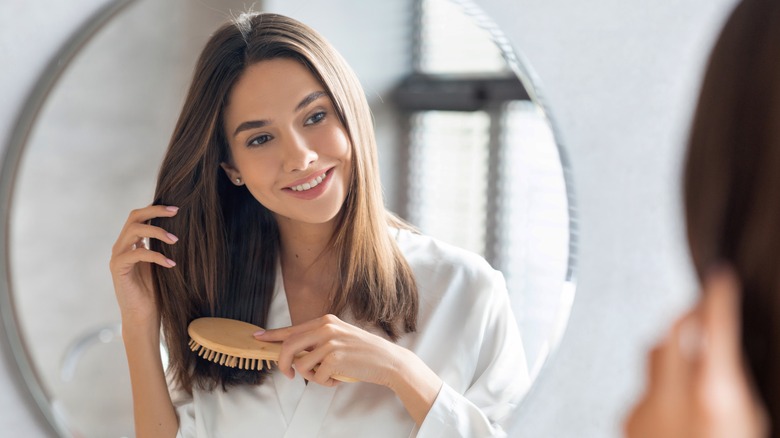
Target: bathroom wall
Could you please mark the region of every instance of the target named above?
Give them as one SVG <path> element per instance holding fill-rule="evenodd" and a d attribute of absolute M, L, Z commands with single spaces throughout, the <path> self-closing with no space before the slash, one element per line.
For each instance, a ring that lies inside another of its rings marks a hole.
<path fill-rule="evenodd" d="M 478 0 L 533 66 L 571 158 L 579 216 L 579 251 L 578 288 L 569 328 L 555 357 L 540 378 L 519 413 L 513 436 L 594 437 L 618 436 L 627 405 L 642 384 L 644 351 L 665 324 L 692 299 L 695 291 L 683 239 L 678 180 L 681 154 L 703 64 L 718 29 L 735 0 L 681 0 L 677 2 L 622 2 L 618 0 Z M 38 1 L 6 0 L 0 4 L 0 97 L 0 139 L 5 145 L 18 110 L 39 72 L 64 38 L 104 0 Z M 24 389 L 19 386 L 7 351 L 0 352 L 0 404 L 0 433 L 4 436 L 44 436 L 46 428 L 39 425 L 39 416 L 26 409 Z"/>
<path fill-rule="evenodd" d="M 620 437 L 622 418 L 643 382 L 645 351 L 678 312 L 690 303 L 696 291 L 685 245 L 679 181 L 681 161 L 689 124 L 707 55 L 735 0 L 686 0 L 674 2 L 629 2 L 617 0 L 578 1 L 574 0 L 487 0 L 479 2 L 506 32 L 536 70 L 553 113 L 557 119 L 571 159 L 580 218 L 580 239 L 578 289 L 569 326 L 558 352 L 521 409 L 515 434 L 530 437 Z"/>

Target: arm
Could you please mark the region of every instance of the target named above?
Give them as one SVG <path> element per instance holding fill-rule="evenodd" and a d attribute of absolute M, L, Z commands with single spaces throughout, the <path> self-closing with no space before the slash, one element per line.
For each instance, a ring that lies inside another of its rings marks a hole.
<path fill-rule="evenodd" d="M 421 359 L 409 350 L 399 348 L 397 366 L 393 367 L 388 385 L 394 392 L 415 422 L 418 427 L 422 424 L 434 403 L 442 387 L 443 382 Z"/>
<path fill-rule="evenodd" d="M 126 350 L 131 380 L 136 437 L 154 437 L 175 436 L 178 428 L 178 422 L 166 383 L 160 355 L 160 313 L 155 301 L 151 278 L 150 262 L 172 269 L 176 264 L 158 252 L 150 251 L 144 243 L 144 239 L 155 238 L 172 245 L 179 239 L 160 228 L 146 224 L 152 218 L 173 216 L 179 211 L 176 207 L 150 206 L 132 211 L 113 248 L 110 265 L 116 296 L 122 317 L 122 335 Z"/>
<path fill-rule="evenodd" d="M 137 437 L 176 437 L 178 426 L 178 420 L 169 393 L 161 361 L 159 328 L 151 327 L 143 328 L 123 322 L 122 336 L 126 349 L 132 388 L 135 431 Z"/>
<path fill-rule="evenodd" d="M 464 382 L 454 378 L 446 378 L 429 412 L 419 429 L 417 437 L 483 437 L 506 436 L 504 429 L 530 384 L 520 333 L 514 317 L 503 277 L 497 270 L 469 285 L 480 290 L 476 300 L 457 313 L 461 319 L 462 327 L 460 336 L 467 337 L 466 343 L 475 346 L 475 353 L 468 358 L 455 356 L 449 359 L 472 362 L 461 367 L 473 366 L 473 372 L 461 375 L 469 378 Z"/>

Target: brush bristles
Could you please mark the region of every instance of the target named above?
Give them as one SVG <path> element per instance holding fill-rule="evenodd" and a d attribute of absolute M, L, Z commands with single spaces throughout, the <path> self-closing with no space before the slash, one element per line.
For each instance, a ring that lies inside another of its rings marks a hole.
<path fill-rule="evenodd" d="M 258 359 L 254 359 L 239 357 L 217 352 L 202 346 L 194 340 L 190 340 L 189 347 L 192 351 L 197 353 L 200 357 L 219 364 L 225 366 L 247 370 L 254 370 L 261 371 L 265 365 L 266 369 L 271 369 L 272 364 L 277 361 Z"/>

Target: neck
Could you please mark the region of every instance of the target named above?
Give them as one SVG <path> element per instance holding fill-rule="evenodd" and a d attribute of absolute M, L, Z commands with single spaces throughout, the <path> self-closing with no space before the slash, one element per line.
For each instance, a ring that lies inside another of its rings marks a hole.
<path fill-rule="evenodd" d="M 282 268 L 290 274 L 304 274 L 313 270 L 324 274 L 335 268 L 335 259 L 328 256 L 330 240 L 335 230 L 335 219 L 323 224 L 304 224 L 281 217 L 277 217 L 280 237 L 280 253 Z"/>

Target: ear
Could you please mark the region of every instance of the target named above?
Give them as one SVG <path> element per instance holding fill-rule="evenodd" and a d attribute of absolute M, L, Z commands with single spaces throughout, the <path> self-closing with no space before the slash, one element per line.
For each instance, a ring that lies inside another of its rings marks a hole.
<path fill-rule="evenodd" d="M 239 186 L 243 185 L 243 182 L 240 177 L 240 172 L 232 165 L 226 162 L 220 162 L 220 166 L 225 172 L 229 179 L 234 185 Z"/>

